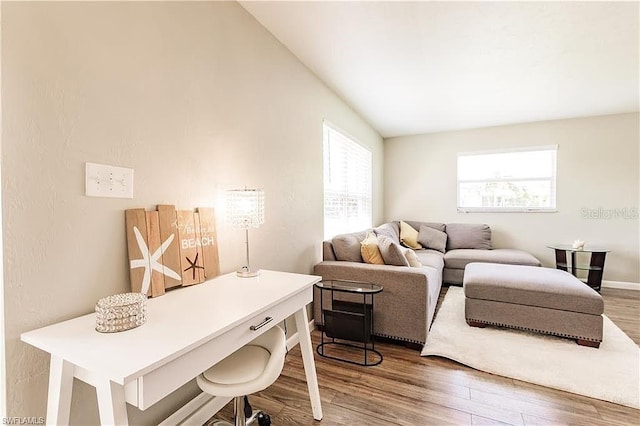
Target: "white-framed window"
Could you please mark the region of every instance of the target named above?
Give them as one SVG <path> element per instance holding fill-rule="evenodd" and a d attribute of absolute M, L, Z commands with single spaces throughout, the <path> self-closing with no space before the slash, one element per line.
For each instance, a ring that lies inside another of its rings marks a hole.
<path fill-rule="evenodd" d="M 372 226 L 372 152 L 360 144 L 353 138 L 324 120 L 323 124 L 324 192 L 324 238 L 328 239 L 338 234 L 361 230 Z"/>
<path fill-rule="evenodd" d="M 507 150 L 459 153 L 457 159 L 457 211 L 468 212 L 472 211 L 493 212 L 541 212 L 556 211 L 556 191 L 557 145 Z"/>

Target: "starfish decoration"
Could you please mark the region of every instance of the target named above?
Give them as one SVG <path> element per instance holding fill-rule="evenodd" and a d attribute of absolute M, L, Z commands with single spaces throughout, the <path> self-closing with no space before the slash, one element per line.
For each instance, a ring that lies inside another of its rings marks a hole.
<path fill-rule="evenodd" d="M 154 270 L 173 279 L 181 280 L 181 276 L 174 271 L 157 261 L 170 245 L 174 238 L 174 234 L 171 234 L 153 254 L 150 253 L 145 241 L 137 227 L 135 225 L 133 229 L 139 249 L 142 254 L 142 259 L 130 260 L 130 268 L 133 269 L 142 267 L 145 268 L 140 292 L 147 295 L 151 280 L 151 272 Z"/>
<path fill-rule="evenodd" d="M 195 258 L 193 262 L 187 256 L 186 259 L 190 265 L 188 268 L 184 269 L 184 273 L 185 272 L 191 269 L 193 274 L 193 278 L 195 281 L 196 277 L 196 269 L 204 269 L 204 267 L 202 266 L 198 266 L 197 264 L 199 253 L 196 253 L 196 254 Z"/>

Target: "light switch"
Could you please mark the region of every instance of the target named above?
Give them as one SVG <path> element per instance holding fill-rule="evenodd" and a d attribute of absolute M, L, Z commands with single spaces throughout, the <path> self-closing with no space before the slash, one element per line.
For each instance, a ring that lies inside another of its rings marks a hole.
<path fill-rule="evenodd" d="M 124 198 L 133 198 L 133 169 L 86 162 L 85 175 L 85 196 L 101 197 Z"/>

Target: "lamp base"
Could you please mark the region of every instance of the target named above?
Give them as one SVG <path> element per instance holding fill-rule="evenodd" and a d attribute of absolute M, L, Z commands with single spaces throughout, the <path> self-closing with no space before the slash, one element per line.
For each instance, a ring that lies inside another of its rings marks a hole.
<path fill-rule="evenodd" d="M 255 277 L 259 275 L 260 270 L 252 270 L 247 266 L 243 266 L 243 267 L 237 270 L 237 276 L 239 277 L 246 278 Z"/>

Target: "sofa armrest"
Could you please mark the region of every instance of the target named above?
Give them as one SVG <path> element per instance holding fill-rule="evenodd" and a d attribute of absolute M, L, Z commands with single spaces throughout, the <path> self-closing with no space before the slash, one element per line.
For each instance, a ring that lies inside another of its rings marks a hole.
<path fill-rule="evenodd" d="M 426 337 L 429 296 L 429 285 L 435 285 L 439 288 L 441 283 L 429 283 L 427 271 L 433 268 L 415 268 L 387 265 L 375 265 L 363 263 L 340 261 L 324 261 L 314 266 L 314 274 L 320 275 L 326 280 L 345 280 L 371 282 L 383 286 L 383 291 L 375 296 L 374 303 L 374 332 L 378 335 L 413 342 L 424 343 Z M 316 288 L 314 295 L 314 318 L 318 324 L 322 324 L 319 299 L 321 291 Z M 334 297 L 341 300 L 356 301 L 362 304 L 362 296 L 342 293 L 335 293 Z M 331 294 L 325 291 L 323 295 L 323 304 L 325 308 L 329 307 Z"/>

